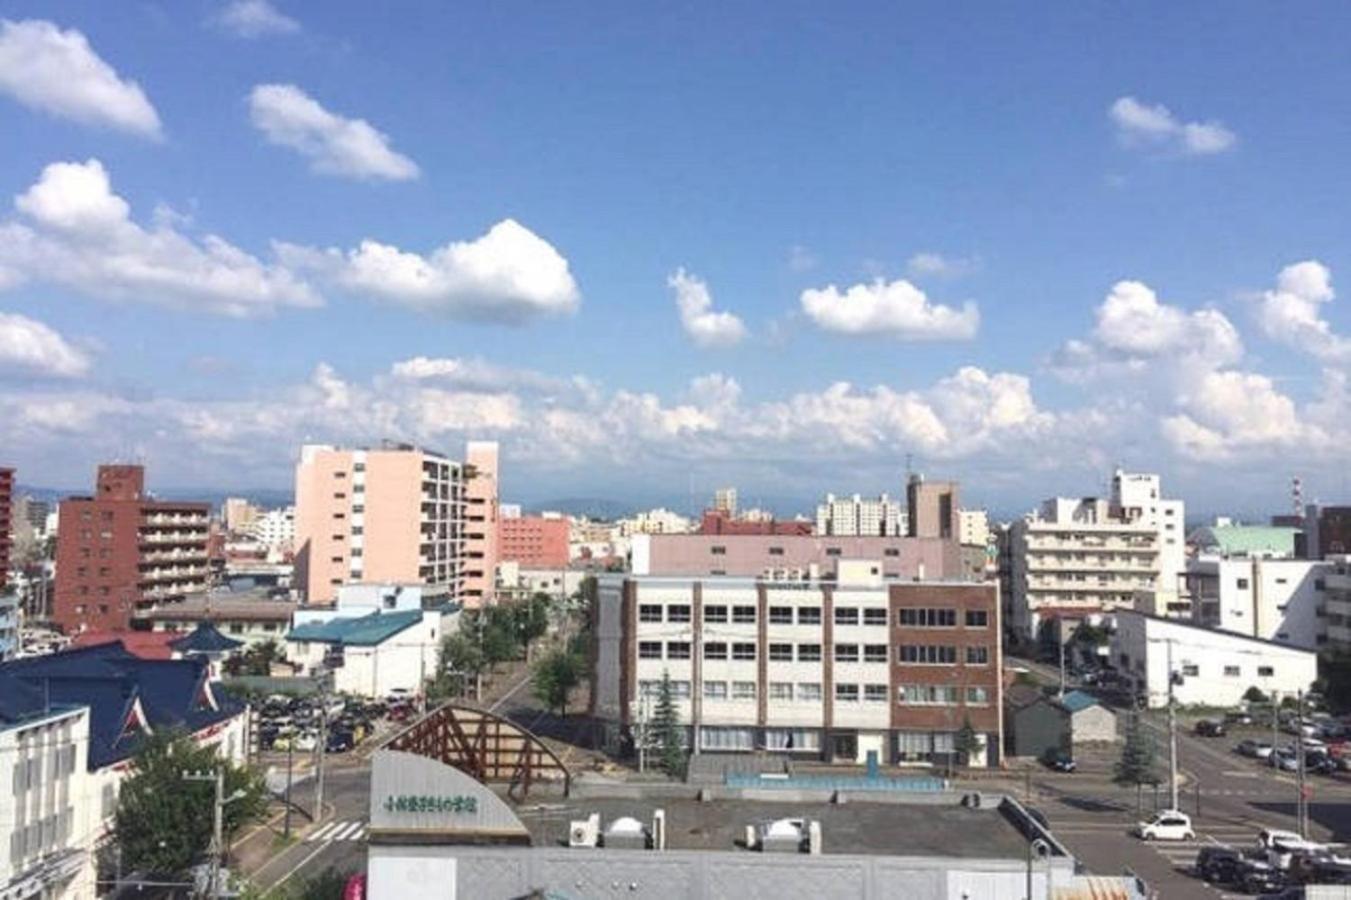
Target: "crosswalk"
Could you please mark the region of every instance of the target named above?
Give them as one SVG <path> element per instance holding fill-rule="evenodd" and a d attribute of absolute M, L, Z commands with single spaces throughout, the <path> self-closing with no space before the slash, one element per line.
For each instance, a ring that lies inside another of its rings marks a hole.
<path fill-rule="evenodd" d="M 366 838 L 367 832 L 367 823 L 361 820 L 348 820 L 328 823 L 310 834 L 304 840 L 308 843 L 323 843 L 343 841 L 360 841 Z"/>
<path fill-rule="evenodd" d="M 1174 870 L 1191 873 L 1200 849 L 1208 845 L 1219 844 L 1240 847 L 1253 847 L 1256 832 L 1252 826 L 1217 824 L 1203 828 L 1192 841 L 1150 841 L 1149 846 L 1169 863 Z M 1211 884 L 1217 896 L 1226 900 L 1245 896 L 1241 893 L 1225 891 Z"/>

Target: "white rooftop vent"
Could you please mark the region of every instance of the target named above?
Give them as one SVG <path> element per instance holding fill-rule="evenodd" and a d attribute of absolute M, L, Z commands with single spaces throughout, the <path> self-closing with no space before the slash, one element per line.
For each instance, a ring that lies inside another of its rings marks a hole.
<path fill-rule="evenodd" d="M 604 844 L 606 848 L 631 849 L 646 849 L 648 845 L 648 832 L 643 823 L 634 818 L 625 816 L 613 820 L 604 833 Z"/>
<path fill-rule="evenodd" d="M 569 847 L 596 847 L 598 843 L 600 820 L 600 813 L 592 813 L 586 820 L 574 820 L 570 823 L 569 836 Z"/>
<path fill-rule="evenodd" d="M 789 819 L 785 818 L 762 824 L 759 828 L 757 845 L 761 851 L 768 852 L 799 853 L 803 851 L 806 831 L 806 822 L 802 819 Z"/>

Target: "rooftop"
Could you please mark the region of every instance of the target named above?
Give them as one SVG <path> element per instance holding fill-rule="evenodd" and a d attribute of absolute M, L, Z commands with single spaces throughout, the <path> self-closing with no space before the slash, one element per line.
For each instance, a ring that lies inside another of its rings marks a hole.
<path fill-rule="evenodd" d="M 1300 529 L 1290 527 L 1251 525 L 1213 525 L 1199 528 L 1189 536 L 1188 542 L 1196 545 L 1204 551 L 1217 552 L 1226 556 L 1270 556 L 1293 557 L 1295 552 L 1295 538 Z"/>
<path fill-rule="evenodd" d="M 535 846 L 567 846 L 570 820 L 587 818 L 593 811 L 600 814 L 602 831 L 620 816 L 630 816 L 650 827 L 654 810 L 665 810 L 669 850 L 737 851 L 747 825 L 787 818 L 815 819 L 821 823 L 823 853 L 899 856 L 938 856 L 972 858 L 1024 859 L 1028 844 L 1015 825 L 997 808 L 968 809 L 956 804 L 942 805 L 871 802 L 851 796 L 847 804 L 733 799 L 706 802 L 685 798 L 572 798 L 562 805 L 521 806 L 514 809 L 530 832 Z"/>
<path fill-rule="evenodd" d="M 269 598 L 266 589 L 257 589 L 237 594 L 201 593 L 190 595 L 184 600 L 136 611 L 136 618 L 156 621 L 177 622 L 261 621 L 266 622 L 289 622 L 298 606 L 293 601 Z"/>
<path fill-rule="evenodd" d="M 422 621 L 422 610 L 407 610 L 391 612 L 377 612 L 361 617 L 341 617 L 322 622 L 305 623 L 294 628 L 285 636 L 288 641 L 300 641 L 339 644 L 346 646 L 375 646 Z"/>

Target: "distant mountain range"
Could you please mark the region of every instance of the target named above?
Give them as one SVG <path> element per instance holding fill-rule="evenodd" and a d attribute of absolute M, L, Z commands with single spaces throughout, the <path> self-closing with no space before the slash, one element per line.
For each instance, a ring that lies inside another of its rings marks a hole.
<path fill-rule="evenodd" d="M 266 508 L 286 506 L 292 503 L 292 492 L 278 489 L 260 489 L 229 491 L 183 488 L 166 488 L 150 492 L 155 497 L 168 500 L 206 502 L 214 508 L 221 506 L 227 497 L 242 497 L 259 506 Z M 15 497 L 27 496 L 53 503 L 69 496 L 86 496 L 92 493 L 92 487 L 64 489 L 18 484 L 15 490 Z"/>

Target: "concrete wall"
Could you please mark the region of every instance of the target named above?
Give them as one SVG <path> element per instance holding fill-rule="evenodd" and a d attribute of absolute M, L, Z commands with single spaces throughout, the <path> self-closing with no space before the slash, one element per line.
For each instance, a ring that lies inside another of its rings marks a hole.
<path fill-rule="evenodd" d="M 1114 712 L 1102 706 L 1097 705 L 1084 708 L 1071 716 L 1072 739 L 1076 746 L 1083 743 L 1112 742 L 1117 741 L 1117 731 L 1116 716 Z"/>
<path fill-rule="evenodd" d="M 893 537 L 834 537 L 783 535 L 734 535 L 668 534 L 633 536 L 632 574 L 667 576 L 718 575 L 758 577 L 767 569 L 807 568 L 814 565 L 823 573 L 833 573 L 838 559 L 881 560 L 885 577 L 905 578 L 954 579 L 961 576 L 960 552 L 956 539 Z"/>

